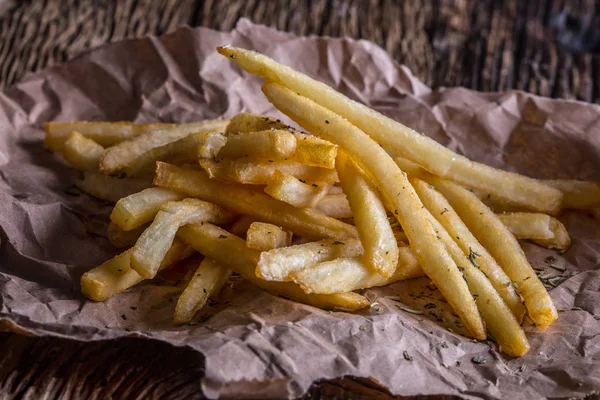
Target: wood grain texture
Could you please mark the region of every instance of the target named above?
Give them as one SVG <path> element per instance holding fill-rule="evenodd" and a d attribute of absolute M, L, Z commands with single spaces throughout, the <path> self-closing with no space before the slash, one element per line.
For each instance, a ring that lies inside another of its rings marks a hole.
<path fill-rule="evenodd" d="M 301 35 L 346 36 L 370 40 L 380 45 L 431 87 L 462 86 L 485 91 L 496 91 L 516 88 L 547 96 L 600 102 L 600 3 L 593 0 L 533 0 L 529 1 L 455 0 L 291 0 L 287 1 L 231 0 L 151 0 L 95 1 L 61 0 L 12 1 L 0 0 L 0 88 L 10 86 L 22 79 L 26 73 L 57 65 L 97 46 L 127 38 L 168 33 L 185 24 L 230 31 L 240 17 Z M 132 398 L 191 399 L 202 398 L 198 376 L 203 374 L 203 361 L 197 354 L 154 341 L 134 339 L 90 343 L 48 338 L 37 339 L 11 334 L 0 334 L 0 399 L 77 399 Z M 369 380 L 348 377 L 315 384 L 304 398 L 314 399 L 391 399 L 396 397 Z"/>
<path fill-rule="evenodd" d="M 242 0 L 137 0 L 110 1 L 40 0 L 29 2 L 5 2 L 0 11 L 0 87 L 13 85 L 28 72 L 59 64 L 101 44 L 149 34 L 161 35 L 186 24 L 230 31 L 242 16 L 252 21 L 303 35 L 346 36 L 370 40 L 380 45 L 430 86 L 462 86 L 485 91 L 498 91 L 515 88 L 546 96 L 577 99 L 595 102 L 600 102 L 600 56 L 594 53 L 600 51 L 600 3 L 590 0 L 533 0 L 529 1 L 457 0 L 425 0 L 403 1 L 381 0 L 290 0 L 286 1 Z"/>

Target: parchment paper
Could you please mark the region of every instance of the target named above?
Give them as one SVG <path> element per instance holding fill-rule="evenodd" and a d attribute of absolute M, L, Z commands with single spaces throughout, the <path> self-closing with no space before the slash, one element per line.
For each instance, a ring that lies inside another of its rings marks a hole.
<path fill-rule="evenodd" d="M 52 120 L 117 120 L 183 122 L 207 118 L 230 117 L 241 111 L 277 114 L 259 91 L 261 81 L 243 72 L 214 51 L 216 46 L 228 43 L 258 50 L 321 80 L 475 160 L 535 177 L 600 179 L 600 107 L 573 101 L 551 100 L 519 92 L 481 93 L 461 88 L 432 91 L 371 42 L 340 39 L 296 37 L 242 20 L 232 33 L 183 28 L 168 36 L 125 41 L 97 49 L 63 66 L 26 77 L 24 81 L 0 95 L 0 318 L 27 332 L 88 341 L 134 335 L 157 339 L 202 353 L 206 360 L 206 376 L 200 377 L 205 395 L 239 397 L 292 397 L 302 395 L 314 380 L 348 375 L 373 378 L 398 395 L 451 394 L 471 398 L 487 397 L 526 398 L 584 396 L 600 389 L 600 251 L 599 222 L 584 213 L 568 212 L 561 217 L 572 236 L 573 246 L 563 255 L 524 242 L 524 247 L 533 265 L 546 270 L 548 275 L 561 275 L 542 260 L 553 254 L 556 264 L 566 268 L 567 280 L 551 291 L 561 318 L 543 333 L 525 323 L 533 349 L 519 360 L 499 355 L 493 342 L 476 343 L 446 329 L 452 314 L 416 315 L 400 310 L 398 299 L 423 310 L 423 301 L 444 308 L 438 293 L 429 291 L 426 278 L 365 292 L 378 305 L 357 314 L 324 311 L 270 296 L 242 281 L 233 282 L 218 305 L 211 307 L 193 324 L 175 328 L 170 323 L 179 287 L 160 281 L 144 283 L 104 303 L 88 302 L 78 291 L 81 274 L 117 253 L 104 237 L 110 207 L 86 195 L 74 197 L 64 193 L 78 175 L 43 147 L 43 123 Z M 471 359 L 482 355 L 485 362 L 478 364 Z"/>

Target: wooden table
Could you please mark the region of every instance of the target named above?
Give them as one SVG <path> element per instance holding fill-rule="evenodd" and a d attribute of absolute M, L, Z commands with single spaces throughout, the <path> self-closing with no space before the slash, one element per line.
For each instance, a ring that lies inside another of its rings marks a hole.
<path fill-rule="evenodd" d="M 515 88 L 546 96 L 576 99 L 600 103 L 600 13 L 600 7 L 591 0 L 572 1 L 548 0 L 517 1 L 467 0 L 421 0 L 417 1 L 365 0 L 292 0 L 288 1 L 194 0 L 55 1 L 51 0 L 24 2 L 0 0 L 0 87 L 7 87 L 19 81 L 26 73 L 64 62 L 91 48 L 125 38 L 165 34 L 182 25 L 204 26 L 229 31 L 240 17 L 303 35 L 311 34 L 363 38 L 376 42 L 430 86 L 463 86 L 484 91 L 498 91 Z M 84 343 L 52 338 L 32 338 L 10 333 L 0 334 L 0 399 L 19 398 L 71 399 L 138 398 L 185 399 L 202 398 L 198 377 L 203 373 L 203 360 L 196 354 L 155 341 L 129 339 L 92 343 Z M 389 399 L 393 397 L 386 390 L 367 380 L 348 378 L 314 384 L 305 398 Z"/>

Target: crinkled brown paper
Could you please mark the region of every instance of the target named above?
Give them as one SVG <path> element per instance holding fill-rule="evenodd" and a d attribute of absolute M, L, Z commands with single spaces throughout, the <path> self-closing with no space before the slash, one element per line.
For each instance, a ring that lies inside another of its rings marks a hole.
<path fill-rule="evenodd" d="M 36 335 L 50 335 L 88 341 L 133 335 L 157 339 L 204 354 L 207 374 L 201 378 L 204 391 L 209 397 L 290 397 L 302 395 L 314 380 L 345 376 L 372 377 L 398 395 L 451 394 L 472 398 L 487 397 L 526 398 L 582 396 L 600 389 L 600 316 L 599 223 L 584 213 L 569 212 L 560 217 L 572 234 L 573 246 L 563 255 L 526 243 L 522 244 L 534 266 L 544 267 L 549 275 L 560 274 L 542 261 L 553 254 L 571 277 L 550 292 L 560 312 L 558 321 L 543 333 L 526 324 L 532 348 L 524 358 L 503 357 L 492 342 L 477 343 L 451 332 L 430 316 L 410 314 L 398 308 L 398 297 L 416 307 L 409 293 L 425 291 L 426 279 L 366 291 L 366 295 L 380 306 L 358 313 L 327 312 L 268 295 L 241 281 L 225 295 L 232 305 L 216 307 L 196 325 L 175 327 L 170 322 L 179 288 L 159 281 L 144 283 L 103 303 L 88 301 L 79 292 L 80 275 L 117 253 L 104 237 L 110 207 L 84 194 L 76 198 L 65 193 L 78 174 L 43 148 L 43 123 L 47 121 L 92 120 L 116 120 L 184 122 L 207 118 L 230 117 L 241 111 L 277 114 L 260 92 L 261 80 L 246 73 L 215 52 L 215 46 L 229 43 L 261 52 L 329 84 L 340 91 L 420 131 L 472 159 L 539 178 L 600 179 L 600 107 L 579 102 L 547 99 L 520 92 L 481 93 L 461 88 L 430 90 L 402 66 L 398 66 L 386 52 L 370 42 L 341 39 L 296 37 L 242 20 L 232 33 L 184 28 L 164 37 L 129 40 L 100 48 L 64 65 L 32 76 L 0 95 L 0 240 L 0 318 Z M 473 356 L 484 356 L 485 364 L 472 363 Z"/>

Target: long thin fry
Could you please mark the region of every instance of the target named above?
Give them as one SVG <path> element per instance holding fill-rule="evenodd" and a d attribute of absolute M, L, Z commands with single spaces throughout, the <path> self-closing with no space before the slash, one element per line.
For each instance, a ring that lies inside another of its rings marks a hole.
<path fill-rule="evenodd" d="M 71 133 L 75 131 L 103 146 L 112 146 L 141 134 L 157 130 L 170 128 L 175 126 L 175 124 L 163 123 L 137 124 L 130 122 L 115 122 L 75 121 L 73 122 L 47 122 L 45 125 L 46 134 L 45 145 L 48 149 L 54 152 L 60 152 L 64 150 L 65 143 Z"/>
<path fill-rule="evenodd" d="M 311 295 L 304 293 L 300 287 L 292 283 L 276 282 L 267 282 L 255 276 L 255 267 L 261 252 L 247 248 L 243 240 L 216 226 L 206 223 L 202 225 L 192 224 L 182 227 L 178 233 L 178 237 L 190 245 L 197 251 L 223 265 L 230 266 L 234 272 L 238 273 L 258 286 L 271 293 L 317 307 L 350 310 L 357 310 L 368 306 L 369 302 L 365 297 L 353 292 L 328 295 Z"/>
<path fill-rule="evenodd" d="M 560 210 L 562 198 L 561 192 L 538 181 L 524 176 L 499 170 L 470 160 L 463 156 L 457 154 L 431 139 L 357 102 L 350 99 L 328 86 L 256 52 L 229 46 L 217 47 L 218 52 L 227 57 L 249 72 L 288 88 L 293 92 L 305 97 L 345 118 L 351 123 L 366 133 L 383 146 L 421 165 L 434 174 L 447 178 L 470 187 L 480 188 L 512 202 L 540 212 L 555 213 Z"/>
<path fill-rule="evenodd" d="M 250 187 L 238 185 L 221 183 L 210 179 L 204 171 L 182 168 L 159 162 L 155 181 L 156 185 L 172 189 L 200 199 L 220 205 L 230 210 L 243 214 L 253 216 L 259 220 L 277 225 L 297 234 L 313 238 L 327 238 L 342 239 L 348 237 L 357 237 L 356 229 L 352 226 L 322 215 L 303 209 L 298 209 L 290 205 L 276 200 L 265 194 Z"/>
<path fill-rule="evenodd" d="M 130 140 L 120 143 L 106 150 L 100 162 L 100 170 L 104 173 L 114 173 L 119 172 L 131 164 L 138 157 L 154 148 L 162 146 L 176 141 L 184 137 L 194 133 L 218 132 L 223 130 L 229 121 L 223 120 L 208 120 L 204 121 L 179 125 L 164 129 L 152 131 L 135 137 Z"/>
<path fill-rule="evenodd" d="M 87 297 L 95 301 L 103 301 L 117 294 L 122 292 L 140 282 L 144 279 L 136 272 L 130 268 L 130 257 L 132 250 L 130 249 L 97 267 L 85 273 L 81 279 L 81 291 Z M 161 265 L 161 269 L 165 268 L 193 254 L 194 250 L 177 239 L 167 253 Z"/>
<path fill-rule="evenodd" d="M 178 325 L 191 321 L 196 313 L 205 305 L 209 297 L 217 295 L 229 278 L 231 274 L 231 270 L 222 266 L 209 258 L 205 258 L 198 267 L 190 281 L 180 296 L 177 302 L 173 318 L 173 322 Z"/>
<path fill-rule="evenodd" d="M 477 338 L 485 338 L 485 330 L 474 300 L 458 269 L 442 244 L 438 242 L 432 229 L 425 217 L 420 200 L 404 174 L 385 150 L 363 132 L 345 119 L 323 107 L 283 87 L 273 83 L 264 83 L 263 91 L 271 103 L 303 127 L 317 135 L 335 143 L 348 152 L 370 177 L 382 194 L 386 203 L 393 206 L 396 217 L 404 229 L 424 271 L 434 282 L 460 317 L 471 334 Z"/>
<path fill-rule="evenodd" d="M 366 266 L 378 273 L 384 278 L 388 278 L 392 276 L 398 264 L 398 247 L 397 242 L 387 217 L 387 213 L 378 195 L 361 175 L 361 172 L 354 162 L 341 150 L 337 155 L 336 166 L 342 187 L 347 197 L 354 216 L 354 222 L 364 249 L 362 260 Z"/>
<path fill-rule="evenodd" d="M 170 201 L 174 201 L 183 200 L 185 196 L 182 194 L 168 189 L 157 187 L 152 187 L 130 195 L 119 200 L 116 204 L 110 216 L 111 221 L 116 224 L 124 230 L 130 230 L 135 229 L 153 220 L 157 213 L 164 204 Z"/>
<path fill-rule="evenodd" d="M 464 255 L 469 259 L 470 263 L 477 266 L 487 276 L 491 283 L 518 320 L 521 321 L 525 313 L 525 308 L 522 304 L 522 300 L 513 287 L 510 279 L 486 249 L 475 237 L 442 194 L 438 192 L 423 181 L 414 178 L 412 183 L 420 198 L 427 209 L 460 247 Z"/>
<path fill-rule="evenodd" d="M 452 182 L 437 177 L 425 171 L 421 168 L 405 160 L 399 158 L 395 160 L 411 175 L 427 182 L 441 192 L 465 224 L 477 239 L 495 259 L 511 280 L 507 285 L 514 285 L 519 293 L 523 298 L 529 315 L 539 328 L 543 329 L 552 323 L 558 316 L 556 309 L 550 296 L 530 265 L 517 240 L 502 223 L 494 212 L 478 199 L 476 195 Z"/>
<path fill-rule="evenodd" d="M 87 138 L 78 132 L 73 132 L 68 137 L 65 143 L 64 152 L 65 160 L 78 169 L 86 171 L 98 171 L 99 167 L 99 161 L 104 151 L 103 147 L 92 140 Z"/>

